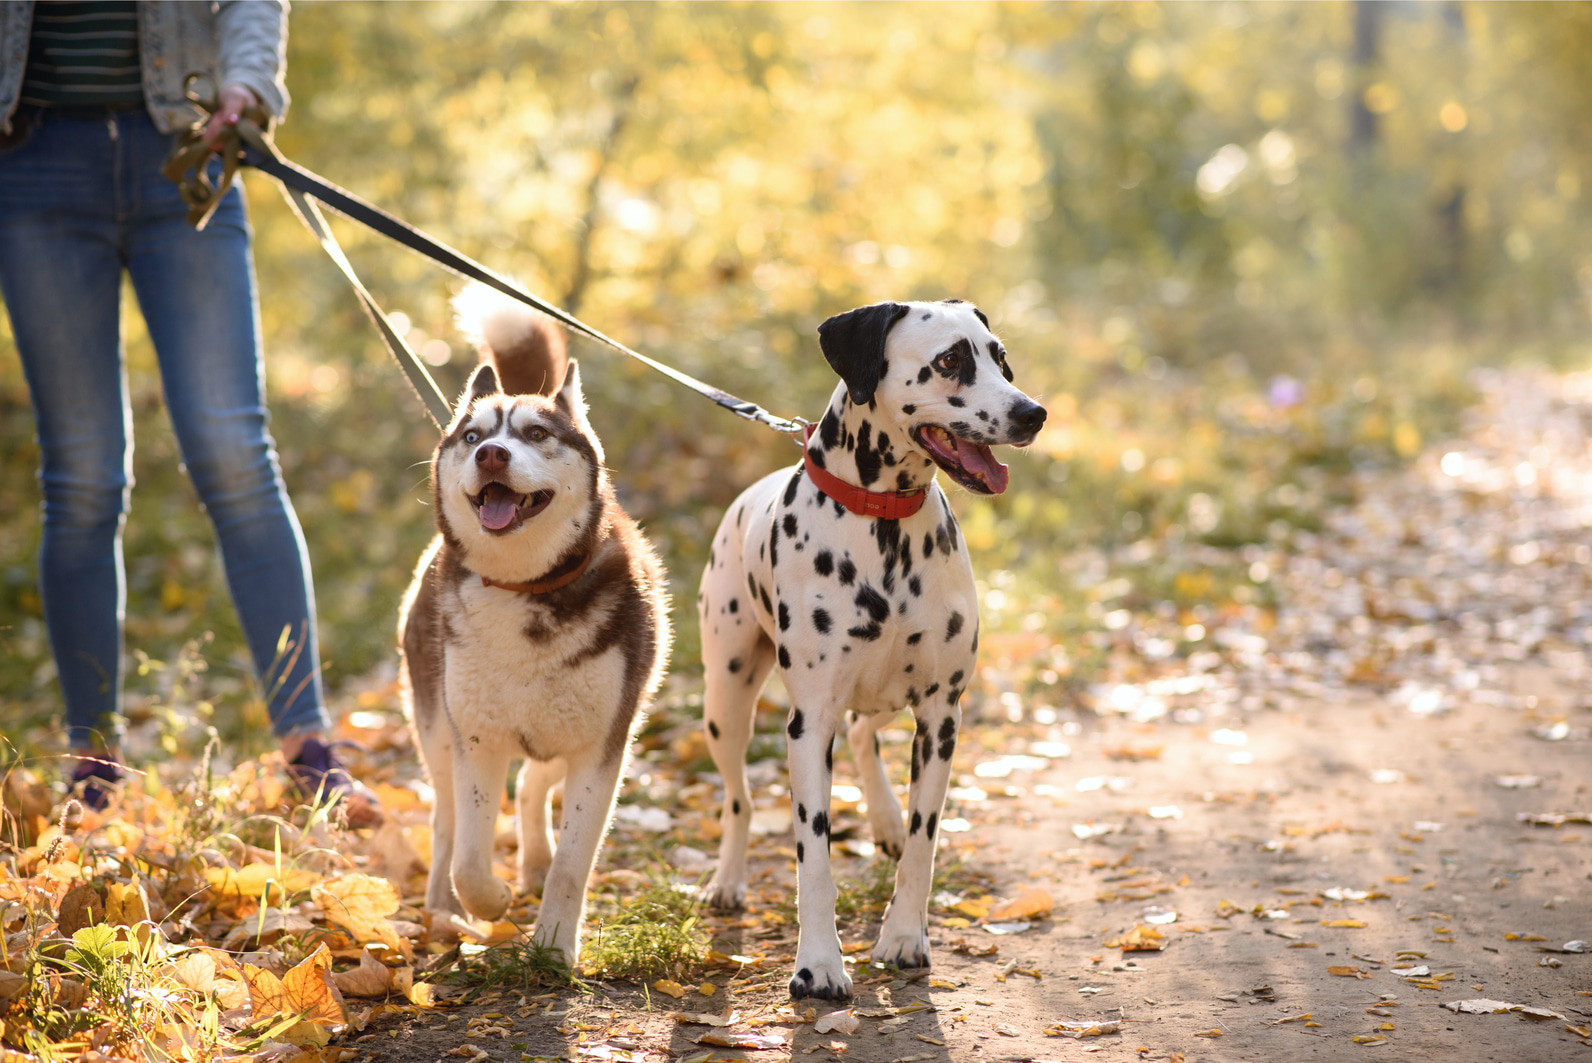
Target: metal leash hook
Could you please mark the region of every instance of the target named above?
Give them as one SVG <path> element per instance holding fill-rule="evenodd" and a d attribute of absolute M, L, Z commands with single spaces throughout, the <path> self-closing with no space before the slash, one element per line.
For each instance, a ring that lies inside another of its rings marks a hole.
<path fill-rule="evenodd" d="M 242 153 L 245 144 L 273 153 L 269 140 L 273 119 L 262 105 L 243 109 L 236 124 L 225 126 L 216 138 L 205 138 L 204 131 L 209 119 L 220 107 L 218 90 L 212 77 L 205 73 L 193 73 L 185 77 L 184 96 L 206 113 L 189 128 L 177 134 L 171 151 L 162 167 L 162 174 L 175 183 L 188 210 L 188 222 L 202 231 L 230 186 L 242 162 Z M 207 171 L 211 156 L 219 156 L 224 164 L 219 182 L 213 184 Z"/>

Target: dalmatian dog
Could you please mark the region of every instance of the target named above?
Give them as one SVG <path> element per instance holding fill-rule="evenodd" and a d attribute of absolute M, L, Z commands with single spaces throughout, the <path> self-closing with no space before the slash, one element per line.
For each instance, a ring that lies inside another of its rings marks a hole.
<path fill-rule="evenodd" d="M 1005 350 L 975 306 L 953 301 L 873 304 L 832 317 L 818 328 L 822 354 L 841 378 L 822 420 L 807 435 L 802 462 L 757 481 L 730 506 L 714 538 L 698 601 L 706 684 L 704 718 L 710 751 L 726 783 L 719 862 L 703 896 L 713 906 L 736 909 L 746 901 L 748 838 L 752 808 L 744 765 L 758 694 L 776 666 L 793 704 L 786 728 L 798 867 L 799 947 L 789 988 L 793 998 L 844 999 L 851 993 L 835 922 L 836 893 L 829 857 L 833 737 L 852 713 L 847 737 L 863 783 L 872 831 L 882 849 L 899 860 L 895 885 L 871 959 L 905 968 L 929 965 L 928 906 L 938 825 L 960 726 L 959 700 L 973 674 L 978 637 L 977 599 L 971 565 L 936 470 L 975 494 L 1000 494 L 1008 484 L 1008 469 L 991 454 L 993 445 L 1027 446 L 1041 430 L 1047 411 L 1013 385 Z M 905 706 L 915 715 L 908 820 L 889 784 L 875 733 Z"/>

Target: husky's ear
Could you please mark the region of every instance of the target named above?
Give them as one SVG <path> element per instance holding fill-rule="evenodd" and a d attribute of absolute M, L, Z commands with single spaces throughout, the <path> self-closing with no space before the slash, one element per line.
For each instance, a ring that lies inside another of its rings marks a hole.
<path fill-rule="evenodd" d="M 859 405 L 868 403 L 873 397 L 883 370 L 886 341 L 889 331 L 910 310 L 907 305 L 888 302 L 861 307 L 832 317 L 819 326 L 820 347 L 827 361 L 846 384 L 851 400 Z"/>
<path fill-rule="evenodd" d="M 482 362 L 477 367 L 470 378 L 463 395 L 457 405 L 462 409 L 482 397 L 499 393 L 500 389 L 498 378 L 493 366 L 488 362 Z"/>
<path fill-rule="evenodd" d="M 555 408 L 566 413 L 589 440 L 595 451 L 599 466 L 605 459 L 600 440 L 592 429 L 587 417 L 588 407 L 583 394 L 577 360 L 570 358 L 567 364 L 562 384 L 553 399 Z"/>

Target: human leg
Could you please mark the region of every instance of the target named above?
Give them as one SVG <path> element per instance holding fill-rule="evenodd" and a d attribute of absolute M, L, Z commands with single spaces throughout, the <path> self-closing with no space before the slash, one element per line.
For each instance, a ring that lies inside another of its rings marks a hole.
<path fill-rule="evenodd" d="M 68 740 L 75 749 L 115 748 L 118 742 L 122 635 L 125 595 L 121 537 L 131 481 L 131 419 L 121 345 L 119 312 L 121 268 L 111 190 L 112 144 L 105 122 L 55 118 L 43 123 L 23 145 L 0 156 L 0 288 L 10 317 L 36 417 L 44 507 L 39 563 L 41 599 L 66 711 Z"/>

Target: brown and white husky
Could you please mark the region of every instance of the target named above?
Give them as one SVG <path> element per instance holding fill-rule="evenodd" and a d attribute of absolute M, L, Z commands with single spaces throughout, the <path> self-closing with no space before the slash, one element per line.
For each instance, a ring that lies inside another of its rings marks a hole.
<path fill-rule="evenodd" d="M 563 356 L 562 336 L 539 314 L 506 302 L 492 305 L 477 324 L 488 361 L 476 369 L 433 456 L 431 477 L 438 535 L 422 557 L 402 609 L 399 632 L 405 700 L 436 796 L 427 907 L 495 920 L 506 910 L 514 891 L 491 871 L 494 827 L 511 758 L 526 757 L 518 788 L 520 889 L 543 894 L 534 939 L 577 961 L 587 881 L 609 821 L 632 734 L 665 669 L 670 641 L 665 573 L 654 551 L 615 500 L 599 441 L 588 422 L 577 364 Z M 550 832 L 550 788 L 564 779 L 557 853 Z"/>

